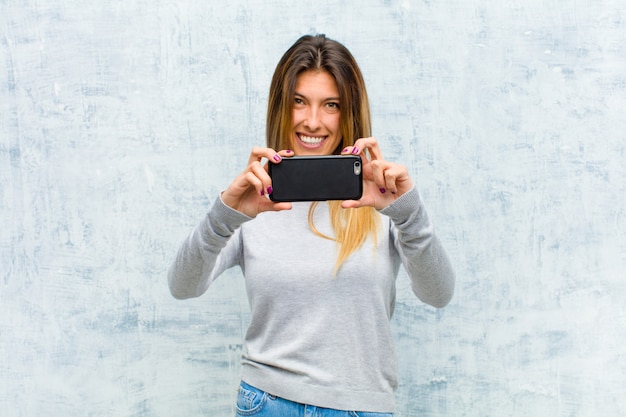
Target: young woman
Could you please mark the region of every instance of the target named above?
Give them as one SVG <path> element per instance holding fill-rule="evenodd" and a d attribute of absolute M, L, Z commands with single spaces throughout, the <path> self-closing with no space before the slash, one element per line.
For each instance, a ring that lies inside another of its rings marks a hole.
<path fill-rule="evenodd" d="M 246 169 L 220 194 L 206 216 L 183 243 L 169 272 L 169 287 L 175 298 L 199 297 L 223 271 L 237 265 L 243 270 L 251 311 L 251 321 L 246 334 L 242 365 L 242 380 L 237 401 L 237 416 L 302 416 L 306 415 L 325 416 L 390 416 L 394 412 L 397 372 L 390 323 L 395 301 L 395 282 L 400 265 L 405 267 L 417 298 L 438 308 L 447 305 L 453 294 L 455 278 L 450 262 L 432 226 L 415 185 L 404 166 L 384 160 L 376 139 L 371 137 L 369 105 L 361 72 L 351 53 L 338 42 L 321 35 L 301 37 L 281 58 L 271 82 L 267 119 L 267 148 L 253 148 Z M 363 157 L 364 190 L 361 200 L 314 203 L 274 203 L 266 196 L 273 191 L 266 164 L 280 164 L 283 158 L 295 155 L 322 155 L 351 154 Z"/>

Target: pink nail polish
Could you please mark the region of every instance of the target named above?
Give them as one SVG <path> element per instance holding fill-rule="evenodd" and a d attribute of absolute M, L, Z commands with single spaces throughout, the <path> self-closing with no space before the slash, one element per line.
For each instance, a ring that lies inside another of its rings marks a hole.
<path fill-rule="evenodd" d="M 280 155 L 276 154 L 276 156 L 275 154 L 273 158 L 276 162 L 280 162 L 281 160 L 281 159 Z"/>
<path fill-rule="evenodd" d="M 353 151 L 352 149 L 352 154 L 356 154 L 355 155 L 359 153 L 359 149 L 358 147 L 354 147 Z"/>
<path fill-rule="evenodd" d="M 383 194 L 386 193 L 386 189 L 384 188 L 380 188 L 380 192 Z"/>
<path fill-rule="evenodd" d="M 267 186 L 267 193 L 268 195 L 273 193 L 273 189 L 270 185 L 268 188 Z"/>

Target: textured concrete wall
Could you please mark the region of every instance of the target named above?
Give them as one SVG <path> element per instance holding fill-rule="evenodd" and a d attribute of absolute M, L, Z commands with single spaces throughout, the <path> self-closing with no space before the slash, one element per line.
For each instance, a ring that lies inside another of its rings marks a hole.
<path fill-rule="evenodd" d="M 232 416 L 248 307 L 240 274 L 232 270 L 199 299 L 182 302 L 170 298 L 165 273 L 181 240 L 203 215 L 217 194 L 244 166 L 251 146 L 263 144 L 266 99 L 271 73 L 282 52 L 302 34 L 322 32 L 347 44 L 362 66 L 371 98 L 375 132 L 388 159 L 404 162 L 414 175 L 458 273 L 458 287 L 453 304 L 440 311 L 422 305 L 411 294 L 404 274 L 399 277 L 399 303 L 393 321 L 401 364 L 398 416 L 476 416 L 590 417 L 626 415 L 626 303 L 626 160 L 626 6 L 619 0 L 438 1 L 298 2 L 278 0 L 221 2 L 148 0 L 49 1 L 0 0 L 0 416 Z"/>

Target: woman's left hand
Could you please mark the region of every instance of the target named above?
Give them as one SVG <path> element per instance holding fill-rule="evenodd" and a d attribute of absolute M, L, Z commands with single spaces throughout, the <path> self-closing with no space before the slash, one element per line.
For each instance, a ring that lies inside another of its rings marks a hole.
<path fill-rule="evenodd" d="M 372 206 L 379 210 L 386 207 L 402 195 L 412 189 L 413 183 L 405 166 L 384 160 L 383 156 L 377 141 L 374 137 L 358 139 L 353 146 L 347 147 L 342 151 L 342 155 L 360 155 L 362 159 L 363 169 L 363 194 L 361 199 L 357 200 L 347 200 L 342 203 L 342 207 L 349 208 L 368 206 Z M 367 155 L 366 150 L 369 151 L 369 160 Z"/>

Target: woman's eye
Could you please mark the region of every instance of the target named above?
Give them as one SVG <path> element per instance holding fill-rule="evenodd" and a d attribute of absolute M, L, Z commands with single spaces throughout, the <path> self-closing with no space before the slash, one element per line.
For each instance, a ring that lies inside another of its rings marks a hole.
<path fill-rule="evenodd" d="M 340 107 L 339 103 L 335 102 L 331 102 L 327 103 L 327 106 L 333 109 L 339 109 Z"/>
<path fill-rule="evenodd" d="M 294 101 L 295 104 L 303 104 L 303 100 L 300 98 L 295 98 Z"/>

